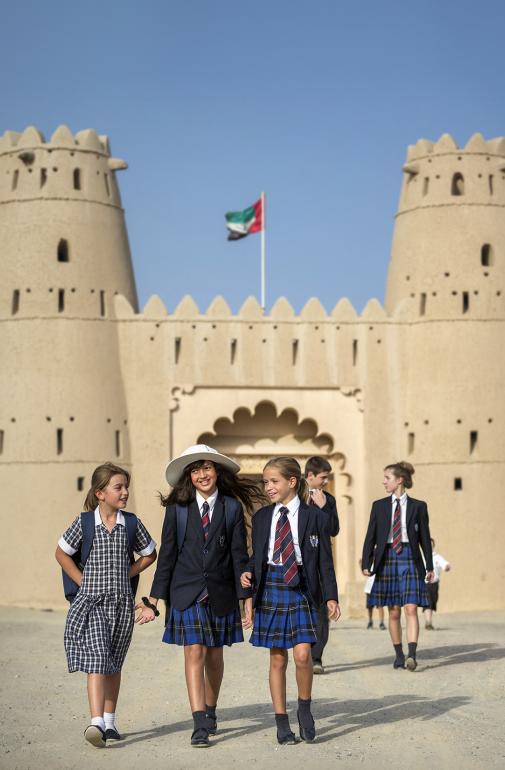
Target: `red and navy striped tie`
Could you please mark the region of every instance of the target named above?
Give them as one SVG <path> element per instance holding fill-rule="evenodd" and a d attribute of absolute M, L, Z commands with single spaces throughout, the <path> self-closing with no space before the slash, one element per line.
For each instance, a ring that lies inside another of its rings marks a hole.
<path fill-rule="evenodd" d="M 204 535 L 204 539 L 206 542 L 209 534 L 210 520 L 209 512 L 210 508 L 209 504 L 206 500 L 202 506 L 201 519 L 203 530 Z"/>
<path fill-rule="evenodd" d="M 403 551 L 402 538 L 401 513 L 401 506 L 399 498 L 397 498 L 395 512 L 394 510 L 393 525 L 393 529 L 392 533 L 393 537 L 393 548 L 395 552 L 399 555 Z"/>
<path fill-rule="evenodd" d="M 298 569 L 291 528 L 288 518 L 289 509 L 283 505 L 279 510 L 280 515 L 276 524 L 273 560 L 274 564 L 281 564 L 284 568 L 284 582 L 290 586 L 296 586 L 299 582 Z"/>

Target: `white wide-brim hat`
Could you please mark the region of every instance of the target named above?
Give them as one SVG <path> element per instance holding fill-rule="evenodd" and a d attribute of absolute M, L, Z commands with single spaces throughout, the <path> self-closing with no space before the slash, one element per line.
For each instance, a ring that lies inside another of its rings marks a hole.
<path fill-rule="evenodd" d="M 166 468 L 166 478 L 169 485 L 173 487 L 179 480 L 186 467 L 200 460 L 209 460 L 223 466 L 236 473 L 240 470 L 240 466 L 232 460 L 211 447 L 206 445 L 198 444 L 190 447 L 182 452 L 180 456 L 171 461 Z"/>

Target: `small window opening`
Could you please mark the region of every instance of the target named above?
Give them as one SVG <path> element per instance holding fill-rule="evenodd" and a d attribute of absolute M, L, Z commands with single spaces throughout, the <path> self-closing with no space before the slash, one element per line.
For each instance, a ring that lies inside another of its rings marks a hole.
<path fill-rule="evenodd" d="M 292 365 L 296 365 L 297 361 L 299 344 L 299 340 L 297 339 L 293 339 L 292 342 Z"/>
<path fill-rule="evenodd" d="M 116 456 L 119 457 L 121 456 L 121 431 L 116 429 L 115 434 L 115 448 Z"/>
<path fill-rule="evenodd" d="M 47 169 L 45 168 L 41 168 L 40 171 L 40 188 L 44 187 L 47 181 Z"/>
<path fill-rule="evenodd" d="M 77 477 L 77 491 L 81 491 L 80 492 L 84 490 L 84 477 L 80 477 Z"/>
<path fill-rule="evenodd" d="M 4 431 L 2 430 L 0 430 L 0 455 L 3 454 L 4 444 Z"/>
<path fill-rule="evenodd" d="M 353 366 L 356 366 L 358 357 L 358 341 L 357 339 L 353 339 L 352 346 L 352 362 Z"/>
<path fill-rule="evenodd" d="M 105 291 L 101 289 L 100 294 L 100 313 L 101 317 L 105 317 L 106 313 L 106 304 Z"/>
<path fill-rule="evenodd" d="M 59 289 L 58 292 L 58 312 L 64 312 L 65 306 L 65 293 L 64 289 Z"/>
<path fill-rule="evenodd" d="M 231 340 L 230 349 L 230 360 L 231 364 L 234 364 L 236 356 L 237 344 L 237 339 L 233 339 Z"/>
<path fill-rule="evenodd" d="M 462 174 L 458 172 L 453 175 L 451 189 L 451 194 L 454 196 L 460 196 L 464 195 L 465 191 L 464 186 L 464 178 Z"/>
<path fill-rule="evenodd" d="M 17 289 L 13 291 L 12 300 L 11 313 L 12 315 L 16 315 L 19 311 L 20 303 L 20 290 Z"/>
<path fill-rule="evenodd" d="M 107 196 L 110 197 L 110 191 L 109 178 L 107 173 L 104 173 L 104 180 L 106 192 Z"/>
<path fill-rule="evenodd" d="M 423 196 L 425 196 L 428 194 L 429 188 L 429 177 L 425 177 L 423 180 Z"/>
<path fill-rule="evenodd" d="M 16 169 L 13 174 L 12 179 L 12 185 L 11 190 L 16 190 L 18 185 L 19 175 L 19 171 L 20 170 Z"/>
<path fill-rule="evenodd" d="M 63 429 L 59 427 L 56 431 L 56 441 L 57 455 L 61 455 L 63 451 Z"/>
<path fill-rule="evenodd" d="M 492 265 L 494 261 L 494 256 L 492 248 L 490 244 L 484 244 L 481 249 L 481 266 L 488 267 Z"/>
<path fill-rule="evenodd" d="M 455 477 L 454 480 L 454 489 L 455 491 L 459 491 L 463 489 L 463 487 L 462 478 L 458 477 Z"/>
<path fill-rule="evenodd" d="M 478 437 L 478 431 L 470 431 L 470 454 L 472 454 L 477 447 Z"/>
<path fill-rule="evenodd" d="M 58 244 L 57 253 L 57 258 L 58 262 L 69 262 L 69 250 L 68 241 L 65 239 L 61 239 Z"/>
<path fill-rule="evenodd" d="M 493 175 L 489 175 L 488 180 L 489 187 L 489 191 L 490 195 L 493 195 L 494 191 L 493 180 Z"/>
<path fill-rule="evenodd" d="M 413 432 L 409 432 L 408 435 L 408 454 L 412 454 L 414 452 L 415 444 L 415 435 Z"/>
<path fill-rule="evenodd" d="M 421 293 L 420 296 L 420 307 L 419 311 L 421 316 L 424 316 L 426 311 L 426 307 L 427 295 L 426 293 Z"/>
<path fill-rule="evenodd" d="M 470 296 L 468 291 L 462 293 L 462 311 L 463 313 L 467 313 L 469 309 L 470 300 Z"/>
<path fill-rule="evenodd" d="M 80 169 L 76 168 L 73 172 L 73 186 L 75 190 L 81 190 L 81 173 Z"/>
<path fill-rule="evenodd" d="M 176 337 L 174 343 L 175 341 L 174 357 L 175 355 L 175 363 L 176 365 L 179 361 L 181 351 L 181 347 L 182 341 L 180 337 Z"/>

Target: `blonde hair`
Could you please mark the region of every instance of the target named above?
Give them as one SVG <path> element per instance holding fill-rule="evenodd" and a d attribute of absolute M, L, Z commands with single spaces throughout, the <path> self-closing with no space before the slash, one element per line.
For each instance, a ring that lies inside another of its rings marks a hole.
<path fill-rule="evenodd" d="M 279 470 L 280 475 L 286 479 L 295 477 L 297 480 L 296 492 L 300 499 L 307 503 L 309 499 L 309 488 L 305 479 L 302 475 L 301 467 L 295 458 L 287 456 L 279 456 L 271 459 L 265 464 L 263 471 L 270 467 L 274 467 Z"/>
<path fill-rule="evenodd" d="M 126 477 L 128 486 L 130 482 L 130 473 L 126 470 L 110 462 L 106 462 L 95 469 L 92 475 L 91 486 L 86 496 L 84 504 L 84 511 L 94 511 L 99 503 L 96 492 L 105 489 L 114 475 L 122 475 Z"/>
<path fill-rule="evenodd" d="M 413 481 L 412 476 L 414 475 L 415 471 L 414 467 L 409 463 L 405 461 L 401 461 L 386 466 L 383 470 L 390 470 L 396 478 L 403 478 L 404 486 L 409 490 L 413 485 Z"/>

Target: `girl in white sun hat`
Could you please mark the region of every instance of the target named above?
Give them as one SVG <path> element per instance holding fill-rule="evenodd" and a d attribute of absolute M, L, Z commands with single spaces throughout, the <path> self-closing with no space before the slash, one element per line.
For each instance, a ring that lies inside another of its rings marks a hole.
<path fill-rule="evenodd" d="M 252 480 L 238 477 L 239 465 L 213 448 L 203 445 L 194 445 L 170 462 L 166 470 L 166 477 L 173 490 L 161 500 L 166 509 L 158 564 L 149 598 L 144 597 L 137 607 L 140 611 L 137 621 L 142 624 L 154 620 L 159 613 L 157 606 L 159 599 L 165 599 L 170 608 L 163 638 L 164 643 L 184 645 L 186 683 L 194 722 L 191 746 L 204 747 L 209 746 L 209 736 L 217 733 L 216 708 L 224 671 L 223 646 L 243 641 L 239 599 L 244 600 L 244 628 L 252 625 L 252 607 L 251 590 L 241 588 L 240 577 L 248 560 L 243 506 L 251 511 L 255 503 L 263 503 L 262 494 Z"/>

